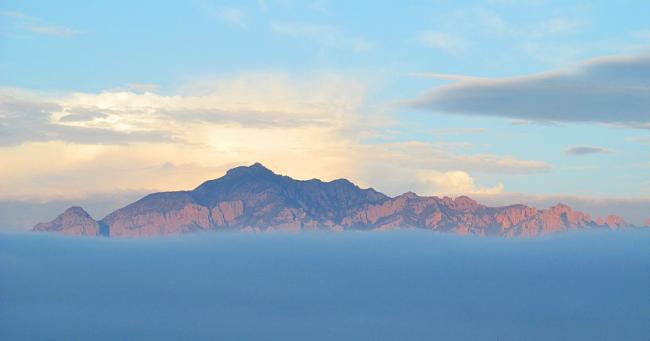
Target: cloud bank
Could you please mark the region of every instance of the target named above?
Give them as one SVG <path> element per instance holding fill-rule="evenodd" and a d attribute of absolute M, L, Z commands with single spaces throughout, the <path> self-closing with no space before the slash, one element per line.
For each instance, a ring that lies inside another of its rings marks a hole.
<path fill-rule="evenodd" d="M 518 77 L 495 79 L 460 79 L 454 83 L 436 88 L 407 104 L 412 107 L 443 113 L 467 115 L 505 117 L 515 119 L 548 122 L 577 122 L 602 123 L 641 128 L 650 128 L 650 56 L 638 57 L 607 57 L 584 62 L 571 69 Z"/>
<path fill-rule="evenodd" d="M 205 180 L 219 177 L 228 169 L 238 165 L 260 162 L 277 172 L 301 179 L 317 178 L 328 180 L 345 177 L 363 186 L 372 186 L 393 196 L 411 190 L 423 195 L 459 193 L 467 189 L 478 191 L 495 188 L 501 181 L 485 186 L 476 177 L 482 174 L 520 175 L 550 170 L 552 166 L 546 162 L 490 153 L 472 153 L 470 147 L 459 149 L 462 143 L 427 142 L 407 139 L 398 141 L 393 138 L 383 139 L 389 120 L 364 108 L 367 83 L 355 76 L 326 73 L 296 78 L 280 73 L 260 73 L 194 81 L 169 94 L 158 93 L 155 86 L 131 86 L 94 93 L 84 92 L 52 94 L 9 88 L 0 89 L 0 159 L 9 161 L 0 170 L 0 197 L 17 199 L 66 195 L 80 197 L 85 193 L 142 190 L 176 190 L 192 188 Z M 423 179 L 418 172 L 437 172 L 463 180 L 448 183 Z M 459 133 L 442 129 L 441 135 Z M 380 141 L 367 142 L 368 135 Z"/>
<path fill-rule="evenodd" d="M 271 339 L 294 340 L 532 340 L 642 340 L 647 337 L 649 302 L 647 298 L 650 231 L 569 234 L 530 240 L 511 240 L 449 236 L 422 231 L 407 231 L 395 233 L 284 234 L 219 234 L 145 240 L 84 239 L 37 235 L 0 235 L 0 280 L 0 340 L 181 340 L 248 340 Z"/>

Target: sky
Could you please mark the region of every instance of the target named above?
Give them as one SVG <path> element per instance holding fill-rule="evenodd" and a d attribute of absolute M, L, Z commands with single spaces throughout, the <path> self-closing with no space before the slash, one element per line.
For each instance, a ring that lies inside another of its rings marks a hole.
<path fill-rule="evenodd" d="M 471 195 L 493 205 L 517 202 L 545 205 L 555 201 L 569 202 L 589 211 L 614 211 L 639 224 L 650 214 L 650 160 L 650 3 L 646 1 L 547 1 L 543 0 L 413 1 L 407 4 L 385 1 L 129 1 L 4 1 L 0 5 L 0 201 L 29 203 L 130 195 L 152 191 L 191 189 L 207 179 L 219 178 L 228 168 L 260 162 L 276 172 L 300 179 L 347 179 L 393 196 L 410 190 L 422 195 Z"/>

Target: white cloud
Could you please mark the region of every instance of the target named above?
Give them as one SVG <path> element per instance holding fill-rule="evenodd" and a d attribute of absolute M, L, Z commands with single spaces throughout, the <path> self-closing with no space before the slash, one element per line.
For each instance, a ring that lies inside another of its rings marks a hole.
<path fill-rule="evenodd" d="M 70 37 L 79 34 L 80 32 L 69 27 L 47 24 L 45 23 L 39 18 L 27 15 L 23 13 L 15 11 L 8 11 L 4 12 L 0 12 L 1 15 L 14 21 L 17 26 L 22 29 L 33 33 L 55 37 Z"/>
<path fill-rule="evenodd" d="M 296 38 L 302 38 L 314 42 L 322 47 L 331 48 L 338 48 L 349 49 L 358 52 L 366 52 L 372 48 L 372 44 L 366 40 L 358 37 L 352 37 L 333 26 L 310 23 L 306 22 L 284 21 L 275 21 L 271 23 L 271 30 L 276 34 Z"/>
<path fill-rule="evenodd" d="M 50 26 L 38 25 L 36 26 L 28 26 L 28 30 L 35 33 L 51 36 L 65 37 L 69 37 L 78 34 L 79 32 L 74 30 L 67 27 L 55 26 Z"/>
<path fill-rule="evenodd" d="M 576 31 L 585 24 L 581 21 L 576 19 L 568 18 L 562 18 L 558 17 L 549 19 L 538 24 L 531 29 L 531 35 L 535 37 L 542 37 L 550 35 L 564 35 L 572 33 Z"/>
<path fill-rule="evenodd" d="M 418 171 L 448 172 L 461 171 L 473 174 L 525 174 L 545 171 L 551 167 L 545 162 L 492 154 L 471 154 L 471 144 L 460 141 L 452 143 L 419 141 L 368 143 L 365 138 L 372 135 L 379 141 L 382 134 L 390 134 L 390 122 L 362 111 L 368 85 L 362 78 L 349 75 L 319 74 L 298 78 L 279 73 L 243 74 L 221 79 L 196 81 L 169 96 L 147 91 L 139 93 L 122 90 L 93 93 L 46 94 L 8 89 L 0 90 L 0 159 L 6 160 L 0 170 L 0 197 L 14 195 L 78 195 L 91 192 L 150 189 L 173 190 L 192 188 L 204 180 L 219 177 L 229 168 L 258 161 L 279 172 L 303 179 L 317 177 L 325 180 L 345 177 L 357 183 L 394 194 L 412 190 L 425 193 L 431 189 L 431 183 L 418 180 Z M 479 192 L 493 188 L 476 185 L 464 189 Z"/>
<path fill-rule="evenodd" d="M 481 27 L 482 31 L 495 35 L 502 35 L 510 32 L 511 29 L 504 19 L 495 12 L 484 9 L 478 8 L 473 10 L 473 15 L 477 24 Z"/>
<path fill-rule="evenodd" d="M 216 14 L 220 20 L 226 23 L 243 28 L 247 28 L 246 17 L 245 13 L 239 8 L 230 7 L 228 8 L 221 8 L 216 10 Z"/>
<path fill-rule="evenodd" d="M 504 188 L 503 183 L 492 187 L 477 187 L 472 177 L 467 172 L 461 171 L 437 172 L 439 171 L 420 171 L 418 174 L 418 178 L 424 185 L 430 187 L 426 194 L 445 195 L 474 194 L 498 194 L 503 192 Z"/>
<path fill-rule="evenodd" d="M 438 49 L 451 54 L 459 54 L 465 52 L 471 44 L 471 42 L 459 36 L 448 33 L 436 31 L 426 31 L 419 34 L 418 41 L 424 45 L 429 47 Z"/>

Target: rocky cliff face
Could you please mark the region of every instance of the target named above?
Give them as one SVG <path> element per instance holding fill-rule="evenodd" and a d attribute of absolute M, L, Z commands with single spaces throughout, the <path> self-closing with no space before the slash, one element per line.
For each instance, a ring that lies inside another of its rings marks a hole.
<path fill-rule="evenodd" d="M 103 235 L 133 237 L 217 230 L 266 231 L 292 231 L 322 229 L 329 230 L 382 230 L 398 228 L 419 228 L 453 233 L 504 236 L 532 236 L 574 229 L 606 228 L 614 229 L 632 226 L 619 217 L 610 216 L 593 220 L 589 215 L 575 211 L 565 205 L 559 204 L 548 209 L 539 209 L 522 205 L 499 207 L 487 207 L 465 196 L 453 199 L 448 197 L 422 197 L 410 192 L 393 198 L 371 189 L 362 189 L 344 179 L 325 182 L 316 179 L 301 181 L 276 174 L 259 164 L 232 169 L 223 177 L 205 182 L 192 191 L 154 193 L 110 214 L 97 222 L 79 207 L 71 208 L 51 222 L 37 225 L 33 230 L 85 235 Z"/>

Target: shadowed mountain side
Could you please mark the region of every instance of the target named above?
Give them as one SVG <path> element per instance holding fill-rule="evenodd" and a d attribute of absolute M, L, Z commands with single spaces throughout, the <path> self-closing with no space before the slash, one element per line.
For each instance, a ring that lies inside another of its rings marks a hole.
<path fill-rule="evenodd" d="M 362 189 L 345 179 L 323 182 L 316 179 L 303 181 L 276 174 L 257 162 L 253 166 L 232 168 L 223 177 L 205 182 L 192 191 L 164 192 L 150 194 L 135 202 L 108 215 L 100 221 L 93 220 L 82 208 L 72 207 L 51 222 L 38 224 L 33 230 L 57 232 L 80 235 L 145 236 L 215 230 L 265 231 L 334 230 L 381 230 L 399 228 L 418 228 L 462 234 L 509 236 L 531 236 L 573 229 L 606 228 L 613 229 L 633 226 L 616 216 L 594 219 L 561 203 L 546 210 L 517 204 L 503 207 L 487 207 L 465 196 L 453 199 L 448 197 L 422 197 L 410 192 L 391 198 L 370 188 Z"/>

